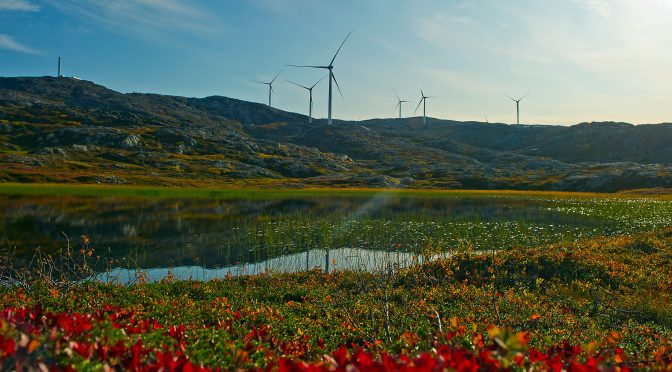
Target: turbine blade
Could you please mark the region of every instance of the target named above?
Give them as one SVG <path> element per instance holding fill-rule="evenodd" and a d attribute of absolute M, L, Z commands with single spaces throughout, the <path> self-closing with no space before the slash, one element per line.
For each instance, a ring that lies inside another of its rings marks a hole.
<path fill-rule="evenodd" d="M 399 101 L 395 107 L 394 107 L 393 111 L 395 111 L 399 105 L 400 105 L 402 101 Z"/>
<path fill-rule="evenodd" d="M 529 96 L 529 93 L 525 95 L 518 100 L 519 101 L 521 101 L 528 96 Z"/>
<path fill-rule="evenodd" d="M 268 84 L 268 83 L 260 81 L 254 80 L 248 80 L 251 82 L 262 84 Z"/>
<path fill-rule="evenodd" d="M 424 97 L 422 98 L 421 99 L 416 107 L 415 111 L 414 109 L 414 114 L 418 112 L 417 111 L 419 107 L 425 98 Z"/>
<path fill-rule="evenodd" d="M 337 51 L 331 61 L 329 65 L 330 66 L 332 66 L 334 62 L 342 47 L 347 40 L 350 36 L 352 33 L 352 31 L 350 31 L 350 32 L 343 41 L 339 47 Z"/>
<path fill-rule="evenodd" d="M 516 100 L 508 95 L 504 94 L 505 96 L 512 100 L 512 101 L 517 102 Z"/>
<path fill-rule="evenodd" d="M 312 88 L 309 88 L 300 84 L 287 80 L 286 81 L 292 84 L 305 89 L 309 90 Z"/>
<path fill-rule="evenodd" d="M 419 87 L 421 92 L 421 95 L 424 99 L 424 93 L 420 84 L 419 83 Z"/>
<path fill-rule="evenodd" d="M 345 103 L 344 98 L 339 85 L 336 79 L 334 74 L 332 73 L 331 75 L 336 86 L 342 99 L 343 103 Z"/>
<path fill-rule="evenodd" d="M 290 67 L 307 68 L 314 68 L 325 69 L 329 69 L 329 67 L 328 66 L 324 66 L 306 65 L 285 65 Z"/>
<path fill-rule="evenodd" d="M 329 75 L 325 75 L 314 84 L 313 85 L 310 89 L 312 89 L 319 83 L 327 77 Z"/>
<path fill-rule="evenodd" d="M 272 79 L 270 83 L 272 84 L 283 71 L 282 69 L 281 71 L 277 73 L 275 77 Z"/>
<path fill-rule="evenodd" d="M 398 94 L 394 88 L 393 91 L 397 97 L 400 102 L 401 100 Z"/>

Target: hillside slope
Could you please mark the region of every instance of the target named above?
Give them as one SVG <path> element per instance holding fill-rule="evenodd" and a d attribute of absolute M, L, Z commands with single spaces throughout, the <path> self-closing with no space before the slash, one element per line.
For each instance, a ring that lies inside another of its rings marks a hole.
<path fill-rule="evenodd" d="M 201 186 L 246 185 L 291 187 L 310 186 L 340 186 L 541 189 L 617 192 L 626 188 L 672 187 L 672 124 L 634 125 L 622 123 L 585 123 L 569 127 L 540 125 L 520 126 L 429 119 L 424 127 L 420 118 L 367 120 L 359 122 L 337 121 L 329 127 L 323 119 L 308 125 L 306 116 L 226 97 L 189 98 L 151 94 L 122 94 L 90 82 L 72 78 L 0 78 L 0 180 L 19 182 L 70 182 Z"/>

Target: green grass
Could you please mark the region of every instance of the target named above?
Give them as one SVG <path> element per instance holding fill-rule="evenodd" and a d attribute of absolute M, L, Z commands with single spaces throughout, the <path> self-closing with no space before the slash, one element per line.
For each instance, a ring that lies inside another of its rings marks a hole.
<path fill-rule="evenodd" d="M 202 198 L 225 199 L 243 198 L 252 199 L 276 198 L 341 196 L 363 197 L 384 196 L 433 197 L 496 197 L 523 198 L 535 197 L 548 198 L 609 198 L 626 199 L 635 196 L 627 193 L 610 194 L 569 192 L 534 191 L 496 190 L 425 190 L 403 189 L 335 188 L 312 188 L 290 189 L 242 187 L 217 188 L 210 185 L 202 188 L 188 187 L 139 186 L 105 185 L 42 183 L 1 183 L 0 188 L 0 194 L 25 195 L 23 196 L 40 195 L 116 196 L 160 197 L 165 198 Z M 672 194 L 645 194 L 641 192 L 635 195 L 640 198 L 653 198 L 661 200 L 672 200 Z"/>

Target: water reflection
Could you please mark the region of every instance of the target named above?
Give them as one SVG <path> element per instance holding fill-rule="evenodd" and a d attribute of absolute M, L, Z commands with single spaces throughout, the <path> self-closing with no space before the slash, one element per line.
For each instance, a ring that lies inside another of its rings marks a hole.
<path fill-rule="evenodd" d="M 134 267 L 157 269 L 157 278 L 170 267 L 181 276 L 198 277 L 221 276 L 242 270 L 252 274 L 265 271 L 267 267 L 280 271 L 329 265 L 320 255 L 326 247 L 336 261 L 336 267 L 345 267 L 353 262 L 365 268 L 386 253 L 380 251 L 398 250 L 402 261 L 421 252 L 429 244 L 451 247 L 468 244 L 475 250 L 486 250 L 574 239 L 587 236 L 618 233 L 628 222 L 619 223 L 592 215 L 588 206 L 579 213 L 558 211 L 563 204 L 557 201 L 493 197 L 445 198 L 401 197 L 382 194 L 372 199 L 360 197 L 315 197 L 260 200 L 202 199 L 169 199 L 132 197 L 22 196 L 0 195 L 0 236 L 4 249 L 13 249 L 16 265 L 26 265 L 37 248 L 55 253 L 66 244 L 63 232 L 75 243 L 81 234 L 90 235 L 95 254 L 121 262 L 118 273 Z M 357 261 L 347 257 L 349 252 L 356 252 Z M 636 204 L 630 208 L 642 212 Z M 625 209 L 620 215 L 628 215 Z"/>
<path fill-rule="evenodd" d="M 384 251 L 353 248 L 341 248 L 333 250 L 314 249 L 304 252 L 285 255 L 259 262 L 238 264 L 219 268 L 208 269 L 200 266 L 183 266 L 168 268 L 136 269 L 116 268 L 102 274 L 96 278 L 106 282 L 118 282 L 124 284 L 136 282 L 140 279 L 155 282 L 170 277 L 179 280 L 192 280 L 203 281 L 231 276 L 248 275 L 256 275 L 264 273 L 292 273 L 316 269 L 327 272 L 331 272 L 335 270 L 345 270 L 375 272 L 379 272 L 389 268 L 397 269 L 409 267 L 414 264 L 421 263 L 425 260 L 422 254 L 394 251 Z M 433 255 L 431 259 L 450 256 L 449 251 L 439 254 Z M 473 254 L 480 254 L 484 252 L 473 252 Z"/>

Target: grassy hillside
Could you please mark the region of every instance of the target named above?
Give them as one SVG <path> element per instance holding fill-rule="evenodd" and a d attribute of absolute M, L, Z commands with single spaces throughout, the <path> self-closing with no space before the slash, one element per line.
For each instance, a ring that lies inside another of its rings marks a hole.
<path fill-rule="evenodd" d="M 227 97 L 189 98 L 149 94 L 122 94 L 90 82 L 73 79 L 39 78 L 0 78 L 0 182 L 55 182 L 105 184 L 205 186 L 227 185 L 232 186 L 320 187 L 324 186 L 485 189 L 509 189 L 613 192 L 618 190 L 672 186 L 672 124 L 634 126 L 622 123 L 586 123 L 568 127 L 541 125 L 520 126 L 430 119 L 424 126 L 419 118 L 366 120 L 359 122 L 337 121 L 330 127 L 321 119 L 309 125 L 305 116 Z"/>

